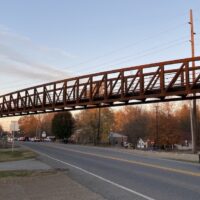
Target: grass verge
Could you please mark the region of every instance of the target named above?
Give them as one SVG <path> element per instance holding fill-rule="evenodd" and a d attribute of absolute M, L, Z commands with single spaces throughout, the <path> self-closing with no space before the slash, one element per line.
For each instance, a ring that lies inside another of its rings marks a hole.
<path fill-rule="evenodd" d="M 31 170 L 33 171 L 29 170 L 31 171 L 27 170 L 13 170 L 11 171 L 0 171 L 0 180 L 1 178 L 16 177 L 26 177 L 41 176 L 39 177 L 44 176 L 54 174 L 59 172 L 59 170 Z"/>
<path fill-rule="evenodd" d="M 33 171 L 19 170 L 21 171 L 0 171 L 0 178 L 13 177 L 22 177 L 31 176 L 33 173 Z"/>
<path fill-rule="evenodd" d="M 14 161 L 18 160 L 22 160 L 34 158 L 38 155 L 36 153 L 29 150 L 14 150 L 12 153 L 11 149 L 8 150 L 7 148 L 6 150 L 4 149 L 2 150 L 0 150 L 0 162 Z"/>

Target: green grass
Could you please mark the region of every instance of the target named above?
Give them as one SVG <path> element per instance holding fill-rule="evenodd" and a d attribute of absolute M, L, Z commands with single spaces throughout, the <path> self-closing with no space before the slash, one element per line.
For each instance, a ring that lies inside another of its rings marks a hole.
<path fill-rule="evenodd" d="M 6 149 L 2 150 L 4 149 L 0 150 L 0 162 L 14 161 L 18 160 L 22 160 L 34 158 L 38 155 L 37 154 L 29 150 L 17 150 L 15 149 L 12 153 L 12 150 L 11 149 L 7 150 L 9 149 L 4 150 Z"/>
<path fill-rule="evenodd" d="M 0 171 L 0 178 L 13 177 L 24 177 L 33 175 L 34 172 L 32 171 L 21 170 L 19 171 Z"/>
<path fill-rule="evenodd" d="M 11 171 L 0 171 L 0 180 L 1 178 L 14 177 L 29 177 L 40 176 L 38 177 L 45 176 L 55 174 L 59 172 L 60 170 L 30 170 L 31 171 L 27 170 L 13 170 Z M 62 171 L 67 171 L 65 170 L 61 170 Z"/>

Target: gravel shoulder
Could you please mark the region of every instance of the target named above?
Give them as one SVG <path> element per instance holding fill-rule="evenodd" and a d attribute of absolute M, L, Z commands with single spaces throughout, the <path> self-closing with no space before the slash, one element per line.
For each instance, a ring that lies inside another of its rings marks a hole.
<path fill-rule="evenodd" d="M 132 152 L 136 154 L 141 155 L 153 157 L 169 159 L 181 161 L 191 162 L 198 163 L 199 161 L 199 155 L 197 154 L 188 153 L 178 152 L 165 152 L 153 151 L 149 151 L 133 150 L 123 150 L 130 153 Z"/>
<path fill-rule="evenodd" d="M 28 159 L 26 160 L 22 160 L 14 161 L 4 162 L 0 163 L 0 174 L 1 172 L 1 171 L 18 170 L 48 170 L 52 168 L 48 165 L 36 159 Z"/>
<path fill-rule="evenodd" d="M 44 199 L 53 200 L 106 200 L 98 194 L 89 190 L 89 189 L 73 180 L 68 176 L 69 170 L 67 169 L 57 169 L 56 166 L 52 166 L 45 162 L 45 159 L 42 159 L 40 155 L 37 155 L 33 152 L 29 150 L 22 148 L 16 149 L 16 153 L 12 154 L 6 149 L 1 151 L 1 154 L 5 157 L 2 157 L 0 164 L 0 200 L 39 200 L 46 200 Z"/>
<path fill-rule="evenodd" d="M 36 200 L 34 199 L 41 200 L 47 199 L 50 200 L 105 200 L 101 196 L 91 191 L 69 178 L 66 171 L 51 171 L 45 174 L 37 173 L 28 177 L 20 177 L 0 178 L 0 200 Z"/>

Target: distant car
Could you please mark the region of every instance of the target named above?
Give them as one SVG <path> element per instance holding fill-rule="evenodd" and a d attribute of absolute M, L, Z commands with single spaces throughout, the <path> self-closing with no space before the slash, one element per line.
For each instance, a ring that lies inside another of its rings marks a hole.
<path fill-rule="evenodd" d="M 44 138 L 44 141 L 47 142 L 52 142 L 52 139 L 47 136 L 48 137 Z"/>
<path fill-rule="evenodd" d="M 133 144 L 126 142 L 124 142 L 123 145 L 125 148 L 133 148 Z"/>
<path fill-rule="evenodd" d="M 13 138 L 12 137 L 8 137 L 7 140 L 9 142 L 13 142 Z"/>
<path fill-rule="evenodd" d="M 25 141 L 30 141 L 29 137 L 25 137 L 24 140 Z"/>
<path fill-rule="evenodd" d="M 32 142 L 34 142 L 35 138 L 33 137 L 32 137 L 28 139 Z"/>
<path fill-rule="evenodd" d="M 18 141 L 25 141 L 25 137 L 20 137 L 19 136 Z"/>
<path fill-rule="evenodd" d="M 34 138 L 34 142 L 41 142 L 41 139 L 36 137 Z"/>

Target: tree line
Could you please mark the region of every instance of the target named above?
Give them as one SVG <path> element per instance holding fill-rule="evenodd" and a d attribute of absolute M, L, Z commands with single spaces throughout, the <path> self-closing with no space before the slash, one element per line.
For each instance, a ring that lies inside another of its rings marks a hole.
<path fill-rule="evenodd" d="M 43 130 L 49 135 L 54 135 L 58 138 L 62 139 L 71 137 L 71 140 L 76 140 L 77 143 L 87 144 L 90 143 L 95 144 L 99 143 L 106 144 L 108 143 L 108 136 L 110 132 L 116 132 L 128 136 L 128 141 L 136 145 L 138 138 L 148 139 L 159 145 L 170 145 L 178 143 L 181 143 L 186 140 L 191 141 L 190 120 L 190 109 L 189 105 L 185 103 L 180 104 L 174 103 L 166 103 L 164 104 L 153 104 L 146 106 L 125 106 L 121 108 L 114 109 L 110 108 L 93 109 L 80 111 L 73 115 L 69 112 L 51 114 L 24 116 L 19 119 L 19 127 L 22 133 L 27 136 L 32 137 L 37 136 L 38 138 Z M 200 120 L 198 117 L 198 127 L 200 127 Z M 198 116 L 200 116 L 200 112 L 198 109 Z M 200 139 L 198 136 L 198 142 Z"/>

